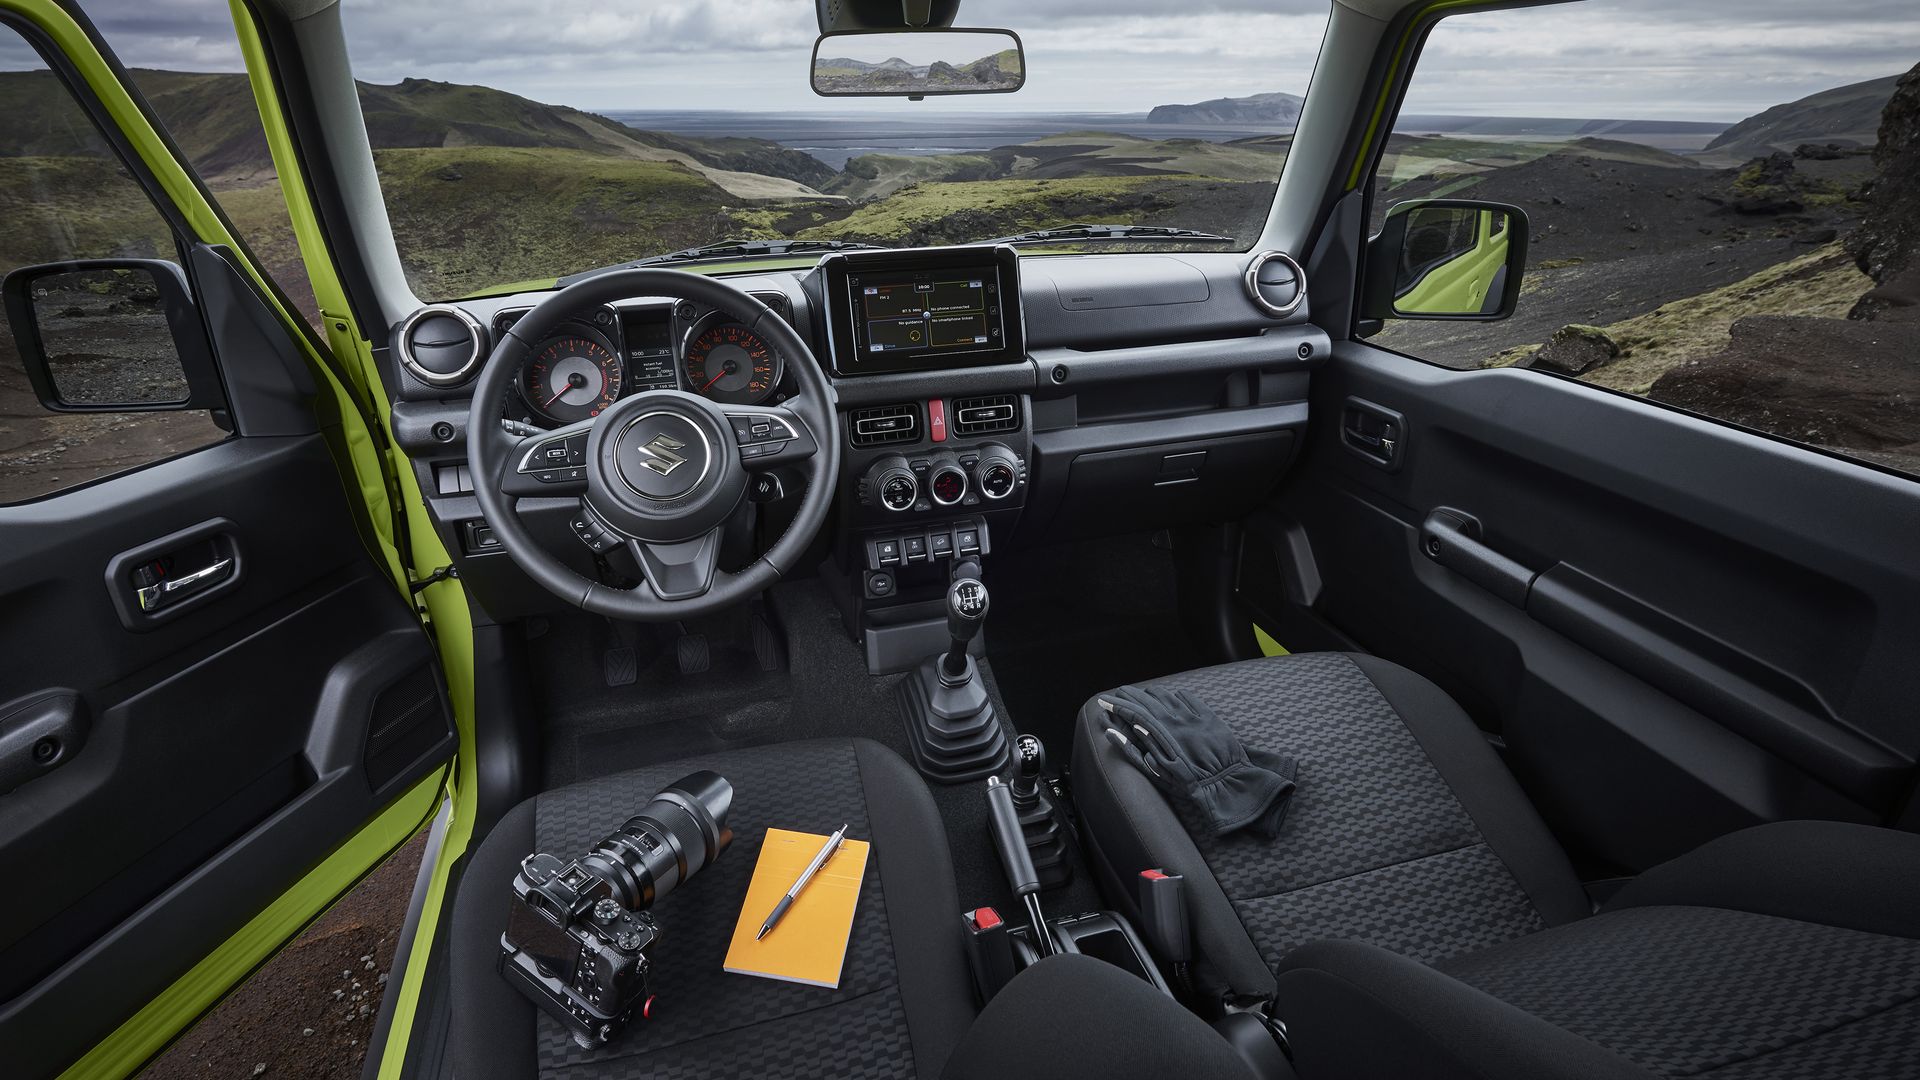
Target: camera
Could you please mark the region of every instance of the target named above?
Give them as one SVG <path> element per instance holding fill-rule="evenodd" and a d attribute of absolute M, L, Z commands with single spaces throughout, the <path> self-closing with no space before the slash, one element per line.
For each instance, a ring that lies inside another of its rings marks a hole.
<path fill-rule="evenodd" d="M 731 784 L 713 771 L 700 771 L 681 778 L 657 794 L 644 808 L 578 858 L 565 862 L 550 853 L 535 853 L 524 859 L 512 885 L 513 895 L 498 965 L 505 979 L 566 1026 L 580 1046 L 593 1050 L 621 1032 L 637 1007 L 649 1005 L 650 952 L 662 932 L 648 909 L 726 851 L 733 838 L 726 822 L 734 793 Z"/>

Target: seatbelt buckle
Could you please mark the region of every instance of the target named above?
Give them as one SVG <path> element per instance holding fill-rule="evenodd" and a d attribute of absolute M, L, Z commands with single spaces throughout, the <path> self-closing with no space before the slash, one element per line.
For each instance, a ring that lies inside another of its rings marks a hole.
<path fill-rule="evenodd" d="M 1182 976 L 1191 957 L 1191 934 L 1184 890 L 1184 877 L 1155 868 L 1141 871 L 1135 881 L 1143 932 L 1159 958 Z"/>
<path fill-rule="evenodd" d="M 993 907 L 982 907 L 963 913 L 962 918 L 970 966 L 980 1001 L 984 1006 L 1015 974 L 1015 960 L 1007 925 Z"/>

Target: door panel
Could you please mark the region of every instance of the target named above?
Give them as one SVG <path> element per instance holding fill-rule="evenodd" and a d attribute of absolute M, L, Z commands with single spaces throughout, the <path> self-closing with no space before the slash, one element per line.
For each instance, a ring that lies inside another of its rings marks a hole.
<path fill-rule="evenodd" d="M 56 688 L 78 691 L 88 731 L 59 765 L 0 798 L 0 862 L 19 886 L 0 895 L 0 1041 L 30 1058 L 24 1076 L 52 1071 L 99 1039 L 265 906 L 414 781 L 437 770 L 452 750 L 451 727 L 431 647 L 410 607 L 377 571 L 353 528 L 337 468 L 320 436 L 230 439 L 213 447 L 40 502 L 0 510 L 0 699 L 9 701 Z M 119 554 L 211 521 L 245 570 L 234 585 L 162 622 L 123 625 L 130 580 L 106 572 Z"/>
<path fill-rule="evenodd" d="M 1249 566 L 1279 565 L 1281 573 L 1246 575 L 1245 598 L 1293 643 L 1352 642 L 1432 676 L 1507 745 L 1510 762 L 1560 832 L 1604 866 L 1635 871 L 1736 827 L 1789 817 L 1898 821 L 1912 793 L 1920 744 L 1920 666 L 1910 661 L 1920 648 L 1920 484 L 1538 372 L 1453 372 L 1357 343 L 1343 343 L 1314 379 L 1313 415 L 1336 418 L 1356 398 L 1405 418 L 1391 464 L 1347 446 L 1341 424 L 1317 426 L 1306 458 L 1252 535 Z"/>

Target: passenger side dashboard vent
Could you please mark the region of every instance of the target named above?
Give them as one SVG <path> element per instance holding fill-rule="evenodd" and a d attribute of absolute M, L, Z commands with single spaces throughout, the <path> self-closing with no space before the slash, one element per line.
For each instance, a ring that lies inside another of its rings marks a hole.
<path fill-rule="evenodd" d="M 1019 430 L 1021 423 L 1017 396 L 1011 395 L 979 396 L 952 400 L 953 432 L 957 437 L 971 437 Z"/>
<path fill-rule="evenodd" d="M 850 443 L 857 448 L 877 446 L 916 441 L 920 437 L 921 425 L 919 405 L 911 403 L 871 407 L 852 410 L 849 415 Z"/>
<path fill-rule="evenodd" d="M 1273 318 L 1286 318 L 1294 314 L 1305 298 L 1305 274 L 1297 262 L 1284 252 L 1272 250 L 1259 253 L 1248 263 L 1243 282 L 1248 298 L 1260 309 Z"/>

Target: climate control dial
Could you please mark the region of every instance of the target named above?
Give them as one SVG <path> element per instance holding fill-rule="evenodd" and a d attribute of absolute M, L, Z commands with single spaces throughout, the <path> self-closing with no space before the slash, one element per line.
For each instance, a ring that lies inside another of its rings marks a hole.
<path fill-rule="evenodd" d="M 912 509 L 919 497 L 919 480 L 905 458 L 896 455 L 878 459 L 868 470 L 862 482 L 862 498 L 870 504 L 892 512 L 903 512 Z"/>
<path fill-rule="evenodd" d="M 980 449 L 978 462 L 975 469 L 975 484 L 984 498 L 995 501 L 1002 500 L 1014 494 L 1021 482 L 1022 464 L 1018 456 L 1009 448 L 1001 444 L 987 444 Z"/>
<path fill-rule="evenodd" d="M 967 495 L 970 483 L 967 473 L 953 454 L 939 454 L 928 461 L 927 476 L 928 495 L 936 506 L 947 507 L 958 505 Z"/>

